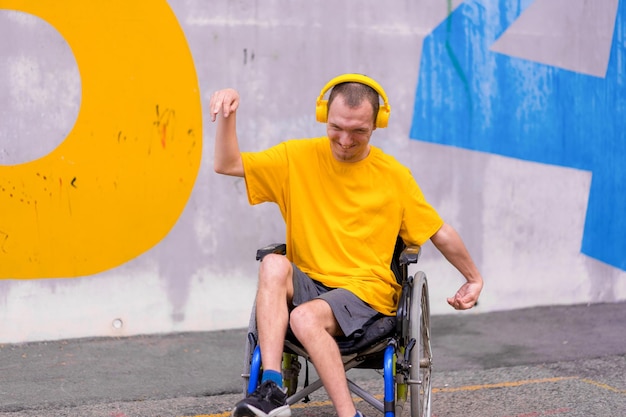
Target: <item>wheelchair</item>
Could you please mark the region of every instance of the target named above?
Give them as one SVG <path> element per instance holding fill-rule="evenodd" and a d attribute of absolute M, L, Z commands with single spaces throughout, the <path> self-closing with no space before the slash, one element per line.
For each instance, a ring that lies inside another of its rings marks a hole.
<path fill-rule="evenodd" d="M 396 317 L 383 316 L 367 327 L 359 338 L 336 338 L 342 357 L 345 373 L 354 368 L 372 369 L 382 373 L 384 385 L 382 401 L 353 381 L 346 375 L 351 393 L 359 397 L 387 417 L 431 417 L 431 380 L 432 358 L 430 339 L 430 317 L 428 287 L 425 273 L 420 271 L 411 277 L 408 272 L 409 264 L 417 263 L 420 253 L 420 246 L 408 246 L 398 237 L 390 267 L 402 289 Z M 289 331 L 284 344 L 282 365 L 283 383 L 287 390 L 287 402 L 290 406 L 302 401 L 307 402 L 310 394 L 323 386 L 320 379 L 309 384 L 308 368 L 310 359 L 306 351 Z M 243 386 L 244 396 L 255 391 L 261 380 L 261 355 L 256 328 L 255 303 L 251 314 L 244 359 Z M 273 244 L 258 250 L 256 258 L 259 262 L 269 253 L 286 254 L 286 244 Z M 306 362 L 306 378 L 302 387 L 298 390 L 298 377 L 302 366 L 300 358 Z"/>

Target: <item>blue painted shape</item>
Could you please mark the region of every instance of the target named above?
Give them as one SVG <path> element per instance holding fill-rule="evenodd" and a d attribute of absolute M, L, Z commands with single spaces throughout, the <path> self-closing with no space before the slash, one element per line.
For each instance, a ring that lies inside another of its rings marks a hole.
<path fill-rule="evenodd" d="M 531 2 L 507 0 L 465 1 L 425 39 L 424 43 L 410 137 L 417 140 L 448 145 L 543 163 L 591 171 L 592 179 L 581 251 L 587 255 L 626 271 L 626 1 L 621 0 L 618 9 L 608 69 L 605 78 L 594 77 L 488 51 L 491 45 Z"/>

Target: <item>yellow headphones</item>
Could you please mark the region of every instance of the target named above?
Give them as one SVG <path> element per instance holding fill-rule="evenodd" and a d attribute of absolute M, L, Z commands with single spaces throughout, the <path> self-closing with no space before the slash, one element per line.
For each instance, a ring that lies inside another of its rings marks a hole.
<path fill-rule="evenodd" d="M 373 79 L 364 75 L 358 74 L 344 74 L 330 80 L 323 88 L 316 102 L 316 118 L 318 122 L 325 123 L 327 122 L 328 107 L 328 101 L 323 98 L 327 91 L 336 85 L 347 82 L 357 82 L 368 86 L 374 89 L 379 94 L 383 101 L 383 105 L 380 105 L 378 113 L 376 117 L 376 128 L 383 128 L 387 127 L 389 117 L 391 109 L 384 89 Z"/>

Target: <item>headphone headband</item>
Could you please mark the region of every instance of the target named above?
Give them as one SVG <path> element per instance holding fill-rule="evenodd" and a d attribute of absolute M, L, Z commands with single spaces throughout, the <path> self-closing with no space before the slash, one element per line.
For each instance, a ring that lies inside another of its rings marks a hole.
<path fill-rule="evenodd" d="M 316 103 L 316 117 L 319 122 L 326 123 L 327 119 L 328 105 L 328 101 L 324 99 L 324 95 L 335 85 L 347 82 L 354 82 L 366 85 L 375 90 L 383 100 L 383 104 L 379 108 L 378 114 L 376 116 L 376 127 L 383 128 L 387 126 L 389 116 L 391 108 L 388 102 L 387 96 L 383 88 L 374 79 L 361 74 L 349 73 L 335 77 L 327 83 L 321 91 Z"/>

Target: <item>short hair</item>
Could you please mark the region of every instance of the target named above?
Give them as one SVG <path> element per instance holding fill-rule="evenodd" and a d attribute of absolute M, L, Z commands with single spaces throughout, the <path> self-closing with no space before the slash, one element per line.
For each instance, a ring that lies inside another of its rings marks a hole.
<path fill-rule="evenodd" d="M 335 85 L 332 89 L 329 96 L 327 109 L 329 110 L 332 103 L 337 96 L 343 96 L 346 104 L 346 105 L 352 108 L 358 107 L 365 99 L 371 104 L 373 111 L 373 120 L 375 124 L 380 105 L 378 92 L 370 86 L 356 82 L 346 82 Z"/>

